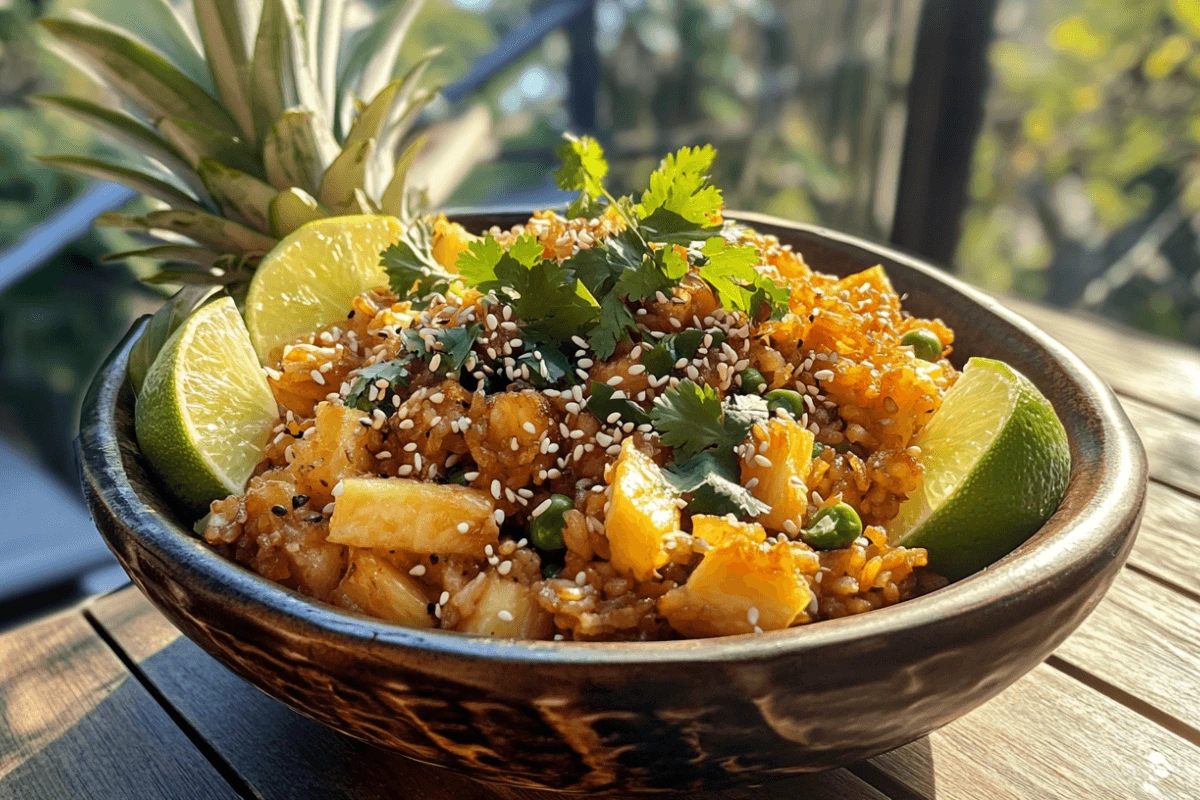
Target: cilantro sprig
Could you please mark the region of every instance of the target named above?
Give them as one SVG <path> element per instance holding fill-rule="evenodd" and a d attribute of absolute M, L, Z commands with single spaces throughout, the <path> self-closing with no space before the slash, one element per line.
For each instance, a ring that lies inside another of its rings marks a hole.
<path fill-rule="evenodd" d="M 757 396 L 730 396 L 723 403 L 713 387 L 698 384 L 690 380 L 684 380 L 655 399 L 650 412 L 651 422 L 660 434 L 661 441 L 675 450 L 677 456 L 686 459 L 710 447 L 714 447 L 723 452 L 730 452 L 744 441 L 753 425 L 769 418 L 766 400 Z"/>

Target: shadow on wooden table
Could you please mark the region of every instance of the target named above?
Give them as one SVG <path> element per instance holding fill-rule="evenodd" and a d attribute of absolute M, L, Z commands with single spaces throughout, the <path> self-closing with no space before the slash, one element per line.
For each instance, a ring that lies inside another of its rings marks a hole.
<path fill-rule="evenodd" d="M 96 602 L 86 610 L 93 623 L 170 712 L 240 794 L 268 798 L 354 798 L 358 800 L 399 797 L 446 798 L 522 798 L 526 800 L 561 797 L 553 793 L 484 785 L 437 767 L 425 766 L 337 733 L 301 715 L 256 690 L 222 666 L 176 630 L 134 590 L 124 590 Z M 707 798 L 862 798 L 913 797 L 912 793 L 867 763 L 848 769 L 781 780 L 761 789 L 747 788 L 713 793 Z M 921 797 L 933 797 L 932 753 L 927 739 L 904 748 L 904 785 L 928 789 Z"/>

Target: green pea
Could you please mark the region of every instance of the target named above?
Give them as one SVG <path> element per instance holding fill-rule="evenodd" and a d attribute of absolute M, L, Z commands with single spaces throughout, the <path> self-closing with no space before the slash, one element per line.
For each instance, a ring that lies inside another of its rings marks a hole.
<path fill-rule="evenodd" d="M 766 393 L 764 396 L 767 401 L 769 412 L 774 413 L 776 409 L 781 408 L 792 417 L 799 418 L 806 412 L 806 407 L 803 401 L 803 397 L 797 392 L 785 389 L 776 389 Z"/>
<path fill-rule="evenodd" d="M 835 505 L 822 510 L 815 515 L 808 527 L 801 532 L 801 538 L 814 549 L 824 550 L 835 549 L 847 546 L 861 535 L 863 529 L 861 520 L 857 512 L 848 504 L 841 502 Z"/>
<path fill-rule="evenodd" d="M 902 338 L 901 344 L 912 347 L 917 358 L 931 362 L 936 361 L 940 356 L 943 349 L 942 343 L 935 333 L 927 329 L 921 328 L 907 332 Z"/>
<path fill-rule="evenodd" d="M 761 372 L 754 368 L 748 368 L 741 373 L 741 387 L 748 393 L 758 393 L 766 387 L 767 383 L 765 378 Z"/>
<path fill-rule="evenodd" d="M 812 449 L 812 453 L 811 457 L 815 459 L 819 457 L 825 448 L 825 447 L 821 442 L 814 441 Z"/>
<path fill-rule="evenodd" d="M 529 526 L 530 538 L 535 547 L 544 551 L 562 550 L 565 546 L 562 535 L 565 524 L 564 514 L 574 508 L 574 503 L 570 497 L 560 494 L 553 494 L 550 498 L 550 505 L 544 512 L 531 520 Z"/>

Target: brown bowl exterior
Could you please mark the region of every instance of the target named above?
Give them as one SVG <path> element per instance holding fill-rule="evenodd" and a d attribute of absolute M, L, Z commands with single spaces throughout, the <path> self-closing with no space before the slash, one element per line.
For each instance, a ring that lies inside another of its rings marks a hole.
<path fill-rule="evenodd" d="M 1110 389 L 1061 345 L 979 292 L 908 256 L 831 231 L 743 213 L 737 217 L 793 246 L 818 270 L 844 275 L 882 263 L 914 314 L 941 318 L 956 331 L 955 360 L 977 355 L 1003 359 L 1028 376 L 1053 403 L 1068 432 L 1073 462 L 1067 499 L 1043 529 L 1013 554 L 973 576 L 926 596 L 863 615 L 767 634 L 657 643 L 558 643 L 496 640 L 398 627 L 316 603 L 224 560 L 195 538 L 143 462 L 132 428 L 133 395 L 124 377 L 128 352 L 142 326 L 136 326 L 96 378 L 84 405 L 79 446 L 83 485 L 98 528 L 135 583 L 176 626 L 229 668 L 298 711 L 359 739 L 487 781 L 573 792 L 688 791 L 741 784 L 849 764 L 911 742 L 987 701 L 1043 660 L 1097 604 L 1129 554 L 1144 503 L 1146 456 Z M 505 227 L 528 218 L 527 212 L 479 212 L 456 215 L 468 228 Z"/>

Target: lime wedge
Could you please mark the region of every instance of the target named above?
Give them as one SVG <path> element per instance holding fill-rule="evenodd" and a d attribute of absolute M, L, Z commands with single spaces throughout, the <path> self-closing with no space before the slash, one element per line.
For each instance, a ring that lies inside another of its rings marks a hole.
<path fill-rule="evenodd" d="M 913 442 L 922 448 L 923 481 L 903 504 L 888 530 L 893 543 L 929 549 L 930 569 L 954 581 L 975 572 L 1006 555 L 1035 533 L 1057 508 L 1066 490 L 1071 466 L 1067 434 L 1050 403 L 1027 378 L 1000 361 L 972 357 L 940 408 Z"/>
<path fill-rule="evenodd" d="M 345 317 L 355 297 L 369 289 L 388 286 L 388 279 L 379 262 L 382 251 L 397 241 L 402 231 L 400 223 L 395 217 L 381 215 L 362 215 L 320 219 L 303 225 L 281 241 L 264 257 L 251 282 L 246 301 L 246 322 L 254 348 L 263 364 L 270 360 L 274 350 L 302 336 Z"/>
<path fill-rule="evenodd" d="M 241 492 L 257 464 L 278 415 L 277 405 L 252 347 L 247 330 L 232 298 L 221 298 L 199 309 L 169 338 L 148 371 L 136 404 L 135 424 L 139 447 L 173 493 L 193 510 L 200 511 L 212 500 Z"/>

